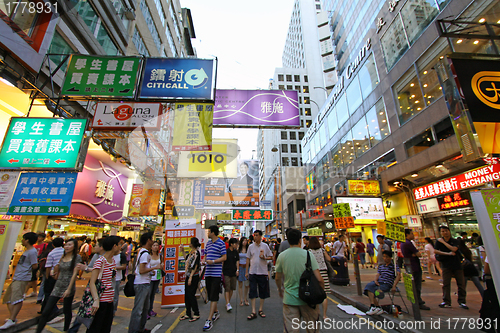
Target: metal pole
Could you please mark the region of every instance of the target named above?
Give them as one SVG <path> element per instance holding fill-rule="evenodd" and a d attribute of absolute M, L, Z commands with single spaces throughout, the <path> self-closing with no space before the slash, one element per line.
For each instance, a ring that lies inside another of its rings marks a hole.
<path fill-rule="evenodd" d="M 353 254 L 354 272 L 356 280 L 357 291 L 359 296 L 363 295 L 362 294 L 362 288 L 360 274 L 358 258 L 357 252 L 356 254 Z"/>
<path fill-rule="evenodd" d="M 411 275 L 412 279 L 412 287 L 415 301 L 412 305 L 413 315 L 415 320 L 422 320 L 420 309 L 419 299 L 417 299 L 417 292 L 416 285 L 414 279 L 413 273 L 411 267 L 410 259 L 409 258 L 405 258 L 404 260 L 405 264 L 405 268 L 407 272 Z"/>

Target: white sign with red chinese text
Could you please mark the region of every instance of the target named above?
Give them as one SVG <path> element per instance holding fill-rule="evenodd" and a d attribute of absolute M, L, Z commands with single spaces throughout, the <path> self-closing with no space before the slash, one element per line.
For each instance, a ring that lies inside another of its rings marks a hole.
<path fill-rule="evenodd" d="M 423 200 L 435 196 L 465 189 L 481 185 L 488 182 L 500 180 L 500 164 L 493 164 L 478 168 L 456 176 L 444 179 L 434 183 L 419 187 L 413 190 L 415 200 Z"/>
<path fill-rule="evenodd" d="M 135 103 L 105 102 L 105 103 L 96 103 L 92 127 L 96 129 L 105 130 L 133 130 L 138 127 L 143 127 L 147 130 L 158 130 L 160 126 L 160 119 L 159 117 L 162 113 L 162 108 L 161 103 Z"/>

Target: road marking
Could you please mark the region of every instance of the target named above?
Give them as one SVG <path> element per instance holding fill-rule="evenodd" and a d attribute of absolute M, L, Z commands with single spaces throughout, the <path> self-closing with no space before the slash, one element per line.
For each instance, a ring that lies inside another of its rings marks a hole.
<path fill-rule="evenodd" d="M 172 333 L 173 331 L 176 327 L 180 321 L 180 317 L 184 315 L 185 315 L 185 308 L 179 315 L 171 326 L 169 327 L 165 333 Z"/>
<path fill-rule="evenodd" d="M 45 329 L 49 331 L 49 332 L 56 333 L 63 333 L 63 332 L 57 329 L 47 325 L 46 327 L 45 325 Z"/>
<path fill-rule="evenodd" d="M 130 311 L 134 310 L 132 309 L 119 306 L 116 308 L 123 310 Z"/>
<path fill-rule="evenodd" d="M 171 313 L 175 313 L 177 311 L 178 307 L 174 307 L 170 312 Z"/>
<path fill-rule="evenodd" d="M 131 298 L 121 295 L 119 296 L 126 299 L 130 299 Z M 161 305 L 162 303 L 158 301 L 154 301 L 154 303 L 159 304 Z"/>
<path fill-rule="evenodd" d="M 376 328 L 373 323 L 374 322 L 368 321 L 369 324 L 374 328 L 383 333 L 388 333 L 388 332 L 382 329 Z M 327 296 L 327 298 L 331 301 L 336 304 L 338 304 L 340 303 L 336 301 L 331 298 L 332 297 Z M 355 315 L 359 318 L 363 318 L 363 316 L 357 315 Z"/>

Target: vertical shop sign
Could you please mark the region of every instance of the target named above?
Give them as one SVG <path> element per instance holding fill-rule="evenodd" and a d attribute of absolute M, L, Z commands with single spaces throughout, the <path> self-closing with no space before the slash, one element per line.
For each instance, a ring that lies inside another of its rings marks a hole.
<path fill-rule="evenodd" d="M 174 131 L 172 147 L 173 151 L 210 151 L 212 148 L 213 106 L 215 105 L 212 103 L 176 103 L 175 107 L 174 122 Z"/>
<path fill-rule="evenodd" d="M 4 243 L 7 233 L 7 231 L 9 224 L 10 221 L 6 220 L 8 221 L 0 221 L 0 252 L 2 252 L 3 247 Z"/>
<path fill-rule="evenodd" d="M 12 117 L 0 153 L 0 168 L 7 169 L 15 169 L 19 168 L 28 169 L 75 169 L 80 153 L 81 147 L 86 125 L 86 119 L 37 118 Z"/>
<path fill-rule="evenodd" d="M 175 203 L 177 207 L 177 205 L 191 205 L 193 196 L 193 180 L 185 179 L 183 180 L 182 180 L 180 184 L 179 199 L 177 203 Z"/>
<path fill-rule="evenodd" d="M 205 180 L 194 180 L 194 188 L 193 199 L 192 203 L 195 207 L 197 209 L 203 209 L 204 207 L 205 184 Z"/>
<path fill-rule="evenodd" d="M 140 211 L 140 216 L 155 216 L 159 214 L 159 205 L 161 194 L 161 190 L 153 181 L 145 183 L 143 188 L 141 204 Z"/>
<path fill-rule="evenodd" d="M 77 173 L 22 173 L 19 178 L 14 194 L 7 213 L 9 215 L 68 215 L 70 211 L 71 203 L 77 179 Z"/>
<path fill-rule="evenodd" d="M 163 279 L 162 290 L 162 307 L 175 307 L 184 305 L 185 281 L 186 277 L 185 266 L 185 262 L 186 256 L 189 251 L 190 238 L 196 236 L 196 220 L 190 220 L 186 223 L 182 223 L 174 220 L 167 220 L 165 228 L 164 253 L 164 258 L 163 267 L 166 274 Z"/>
<path fill-rule="evenodd" d="M 0 216 L 6 213 L 11 202 L 15 187 L 16 182 L 19 176 L 19 172 L 0 172 Z M 1 252 L 1 246 L 0 249 Z"/>
<path fill-rule="evenodd" d="M 89 97 L 118 97 L 133 98 L 135 94 L 140 62 L 140 58 L 136 57 L 114 57 L 79 55 L 72 55 L 61 92 L 62 96 Z"/>
<path fill-rule="evenodd" d="M 129 212 L 128 216 L 131 217 L 136 217 L 140 216 L 141 202 L 142 195 L 143 191 L 143 184 L 133 184 L 132 187 L 132 191 L 129 204 Z"/>

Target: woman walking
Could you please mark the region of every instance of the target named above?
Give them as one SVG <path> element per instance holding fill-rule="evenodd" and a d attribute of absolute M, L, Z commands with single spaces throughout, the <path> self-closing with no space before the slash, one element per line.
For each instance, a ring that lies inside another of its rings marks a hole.
<path fill-rule="evenodd" d="M 45 306 L 39 321 L 36 332 L 40 333 L 43 329 L 54 311 L 59 299 L 63 297 L 64 331 L 68 331 L 72 318 L 72 304 L 76 290 L 75 283 L 78 272 L 76 265 L 81 262 L 81 258 L 78 252 L 77 240 L 73 239 L 69 239 L 64 246 L 64 253 L 59 262 L 54 268 L 50 275 L 57 280 Z"/>
<path fill-rule="evenodd" d="M 238 289 L 240 301 L 240 306 L 246 305 L 249 306 L 249 303 L 247 298 L 249 293 L 249 281 L 245 278 L 246 272 L 246 264 L 248 247 L 249 245 L 247 237 L 241 237 L 238 250 L 239 254 L 239 266 L 238 285 Z M 244 287 L 244 294 L 243 291 L 243 285 Z"/>
<path fill-rule="evenodd" d="M 200 254 L 198 249 L 201 245 L 197 237 L 192 237 L 190 241 L 190 252 L 185 262 L 186 277 L 185 284 L 185 302 L 186 314 L 179 319 L 184 320 L 189 319 L 189 322 L 197 321 L 200 317 L 199 310 L 195 294 L 197 289 L 200 278 L 199 276 L 201 267 L 200 260 Z"/>
<path fill-rule="evenodd" d="M 148 314 L 148 319 L 157 315 L 157 313 L 153 311 L 153 307 L 157 289 L 158 289 L 162 276 L 161 271 L 162 270 L 158 269 L 151 272 L 152 275 L 151 280 L 150 303 Z M 151 261 L 150 263 L 151 267 L 161 265 L 160 245 L 158 241 L 155 241 L 152 246 L 151 255 Z"/>
<path fill-rule="evenodd" d="M 428 259 L 427 266 L 428 270 L 428 274 L 427 278 L 432 279 L 431 275 L 436 274 L 432 272 L 432 266 L 433 264 L 438 271 L 441 277 L 442 277 L 442 272 L 439 261 L 436 260 L 434 250 L 434 243 L 429 236 L 424 239 L 428 242 L 425 246 L 425 250 L 427 254 Z"/>
<path fill-rule="evenodd" d="M 318 264 L 319 269 L 322 277 L 324 281 L 324 289 L 326 293 L 330 293 L 330 289 L 328 271 L 325 260 L 331 261 L 330 257 L 322 247 L 317 237 L 310 237 L 309 244 L 309 251 L 315 258 Z M 328 300 L 327 298 L 322 302 L 323 310 L 323 318 L 327 318 L 327 312 Z"/>
<path fill-rule="evenodd" d="M 355 250 L 357 255 L 359 255 L 359 259 L 361 263 L 363 269 L 365 268 L 366 258 L 365 259 L 366 254 L 365 251 L 365 247 L 366 247 L 364 243 L 362 243 L 362 239 L 361 238 L 357 238 L 357 241 L 355 245 Z"/>
<path fill-rule="evenodd" d="M 371 268 L 375 267 L 372 265 L 377 265 L 375 264 L 374 255 L 375 246 L 372 242 L 371 239 L 368 239 L 367 248 L 366 250 L 368 254 L 370 263 L 370 268 Z"/>

